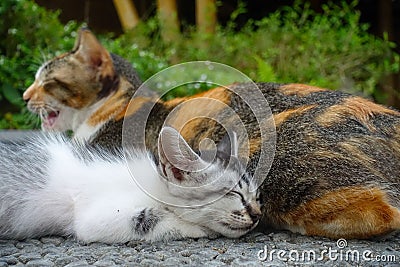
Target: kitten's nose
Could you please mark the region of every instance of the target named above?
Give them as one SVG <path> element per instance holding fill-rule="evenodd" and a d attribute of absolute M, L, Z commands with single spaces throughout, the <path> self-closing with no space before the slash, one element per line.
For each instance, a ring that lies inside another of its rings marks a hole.
<path fill-rule="evenodd" d="M 248 207 L 248 212 L 250 217 L 254 223 L 258 222 L 261 217 L 262 213 L 259 206 L 255 203 L 250 203 L 250 205 Z"/>

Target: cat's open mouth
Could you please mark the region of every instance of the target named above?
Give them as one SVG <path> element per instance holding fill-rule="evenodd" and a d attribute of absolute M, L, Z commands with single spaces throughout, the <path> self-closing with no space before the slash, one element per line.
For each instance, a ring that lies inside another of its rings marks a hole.
<path fill-rule="evenodd" d="M 61 111 L 51 111 L 43 113 L 41 115 L 42 124 L 42 127 L 47 129 L 52 128 L 59 116 L 60 112 Z"/>

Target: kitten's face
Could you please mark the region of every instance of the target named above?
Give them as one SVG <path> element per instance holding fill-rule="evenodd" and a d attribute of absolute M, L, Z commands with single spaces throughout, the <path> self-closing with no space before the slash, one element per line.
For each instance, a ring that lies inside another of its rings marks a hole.
<path fill-rule="evenodd" d="M 26 90 L 23 96 L 28 103 L 27 106 L 29 110 L 40 115 L 42 122 L 42 129 L 49 130 L 63 131 L 72 129 L 73 119 L 85 109 L 89 107 L 101 99 L 109 88 L 115 78 L 115 73 L 113 67 L 112 60 L 109 54 L 89 31 L 82 30 L 79 35 L 75 48 L 70 52 L 55 58 L 41 66 L 36 74 L 34 83 Z"/>
<path fill-rule="evenodd" d="M 235 238 L 240 237 L 256 227 L 261 217 L 261 205 L 259 201 L 260 200 L 257 192 L 251 192 L 249 186 L 250 185 L 249 178 L 245 173 L 236 185 L 225 193 L 229 186 L 228 187 L 227 179 L 222 178 L 219 184 L 213 188 L 213 194 L 217 190 L 219 190 L 221 194 L 220 198 L 206 205 L 195 208 L 184 209 L 181 215 L 184 219 L 197 224 L 205 228 L 228 237 Z M 227 171 L 225 175 L 234 180 L 241 174 L 234 171 Z"/>
<path fill-rule="evenodd" d="M 178 132 L 166 126 L 160 133 L 159 141 L 160 173 L 167 181 L 167 187 L 170 194 L 179 200 L 180 208 L 174 209 L 175 213 L 184 220 L 200 226 L 212 233 L 217 233 L 231 238 L 239 237 L 256 227 L 261 217 L 261 208 L 257 191 L 252 191 L 255 187 L 251 182 L 251 178 L 243 171 L 243 167 L 235 155 L 231 155 L 230 145 L 225 145 L 222 140 L 217 147 L 229 148 L 229 151 L 218 151 L 217 156 L 211 163 L 203 161 L 189 146 Z M 227 159 L 220 158 L 218 154 L 229 155 Z"/>

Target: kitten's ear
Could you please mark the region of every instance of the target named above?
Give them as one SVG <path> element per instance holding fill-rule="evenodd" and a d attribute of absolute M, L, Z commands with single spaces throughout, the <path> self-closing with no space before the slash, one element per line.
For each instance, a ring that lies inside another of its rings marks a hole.
<path fill-rule="evenodd" d="M 76 56 L 85 63 L 95 68 L 100 68 L 105 69 L 108 65 L 112 64 L 112 60 L 110 55 L 108 52 L 101 44 L 90 30 L 86 28 L 82 28 L 79 32 L 77 39 L 76 38 L 75 46 L 73 50 Z"/>
<path fill-rule="evenodd" d="M 171 127 L 163 127 L 159 135 L 158 142 L 158 150 L 159 154 L 160 164 L 161 171 L 165 177 L 171 180 L 172 178 L 177 181 L 182 182 L 185 178 L 185 173 L 198 171 L 203 169 L 207 167 L 209 164 L 202 160 L 199 155 L 196 154 L 184 139 L 177 130 Z"/>
<path fill-rule="evenodd" d="M 217 145 L 217 152 L 219 156 L 227 160 L 229 160 L 231 156 L 238 157 L 238 141 L 236 132 L 232 131 L 231 132 L 227 132 Z"/>

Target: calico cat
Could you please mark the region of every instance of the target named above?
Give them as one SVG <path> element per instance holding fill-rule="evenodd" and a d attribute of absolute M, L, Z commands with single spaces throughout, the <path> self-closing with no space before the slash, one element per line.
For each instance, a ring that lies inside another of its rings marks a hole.
<path fill-rule="evenodd" d="M 42 129 L 48 131 L 62 131 L 73 130 L 77 139 L 93 139 L 103 126 L 119 120 L 123 117 L 130 99 L 142 83 L 136 72 L 129 63 L 118 55 L 108 53 L 88 29 L 82 29 L 77 39 L 74 49 L 42 65 L 37 72 L 34 83 L 25 91 L 23 98 L 28 101 L 28 109 L 40 115 L 42 122 Z M 144 97 L 151 99 L 157 96 L 155 92 L 148 90 L 142 90 Z"/>
<path fill-rule="evenodd" d="M 301 84 L 257 83 L 258 88 L 269 103 L 269 107 L 259 105 L 259 109 L 271 109 L 276 129 L 276 150 L 270 170 L 259 189 L 264 203 L 261 230 L 271 227 L 307 234 L 335 238 L 368 238 L 400 229 L 400 112 L 374 103 L 363 98 L 344 93 Z M 106 51 L 88 30 L 82 30 L 74 51 L 46 63 L 38 70 L 34 84 L 25 91 L 24 97 L 32 111 L 47 114 L 56 109 L 58 116 L 50 127 L 46 126 L 48 118 L 42 115 L 45 129 L 61 130 L 72 129 L 75 133 L 74 138 L 84 140 L 110 148 L 121 146 L 123 121 L 128 121 L 129 131 L 135 141 L 136 123 L 146 120 L 146 147 L 152 151 L 157 151 L 157 138 L 166 117 L 174 109 L 173 127 L 178 129 L 191 147 L 198 151 L 200 141 L 206 138 L 219 142 L 226 133 L 224 127 L 213 119 L 197 118 L 188 122 L 191 113 L 202 110 L 208 115 L 230 121 L 229 108 L 233 109 L 247 129 L 248 143 L 239 143 L 249 147 L 248 158 L 247 170 L 252 176 L 259 167 L 262 143 L 261 132 L 265 126 L 256 119 L 254 113 L 243 100 L 243 96 L 248 96 L 249 84 L 236 84 L 226 87 L 220 87 L 188 98 L 179 98 L 164 102 L 146 96 L 135 98 L 130 106 L 125 105 L 128 96 L 137 88 L 121 77 L 110 94 L 100 94 L 108 88 L 102 81 L 118 76 Z M 200 97 L 218 100 L 227 106 L 210 105 L 206 107 L 200 105 L 176 106 Z M 141 117 L 141 110 L 154 106 L 148 118 Z M 271 117 L 265 117 L 264 121 L 270 121 Z M 82 70 L 89 70 L 94 73 L 86 73 Z"/>
<path fill-rule="evenodd" d="M 132 240 L 147 240 L 151 241 L 184 238 L 212 237 L 220 235 L 235 238 L 241 236 L 255 227 L 262 216 L 256 193 L 249 191 L 250 179 L 241 166 L 236 156 L 230 154 L 230 143 L 221 142 L 216 160 L 212 162 L 206 162 L 196 154 L 174 128 L 164 127 L 160 134 L 160 161 L 158 172 L 150 154 L 133 150 L 125 154 L 116 155 L 107 153 L 103 150 L 74 143 L 58 135 L 48 135 L 31 141 L 26 144 L 0 144 L 0 238 L 21 239 L 51 235 L 71 235 L 84 242 L 126 242 Z M 196 172 L 180 172 L 171 162 L 182 153 L 197 162 L 203 170 Z M 177 142 L 179 143 L 182 152 L 177 152 Z M 229 154 L 228 159 L 219 156 Z"/>

